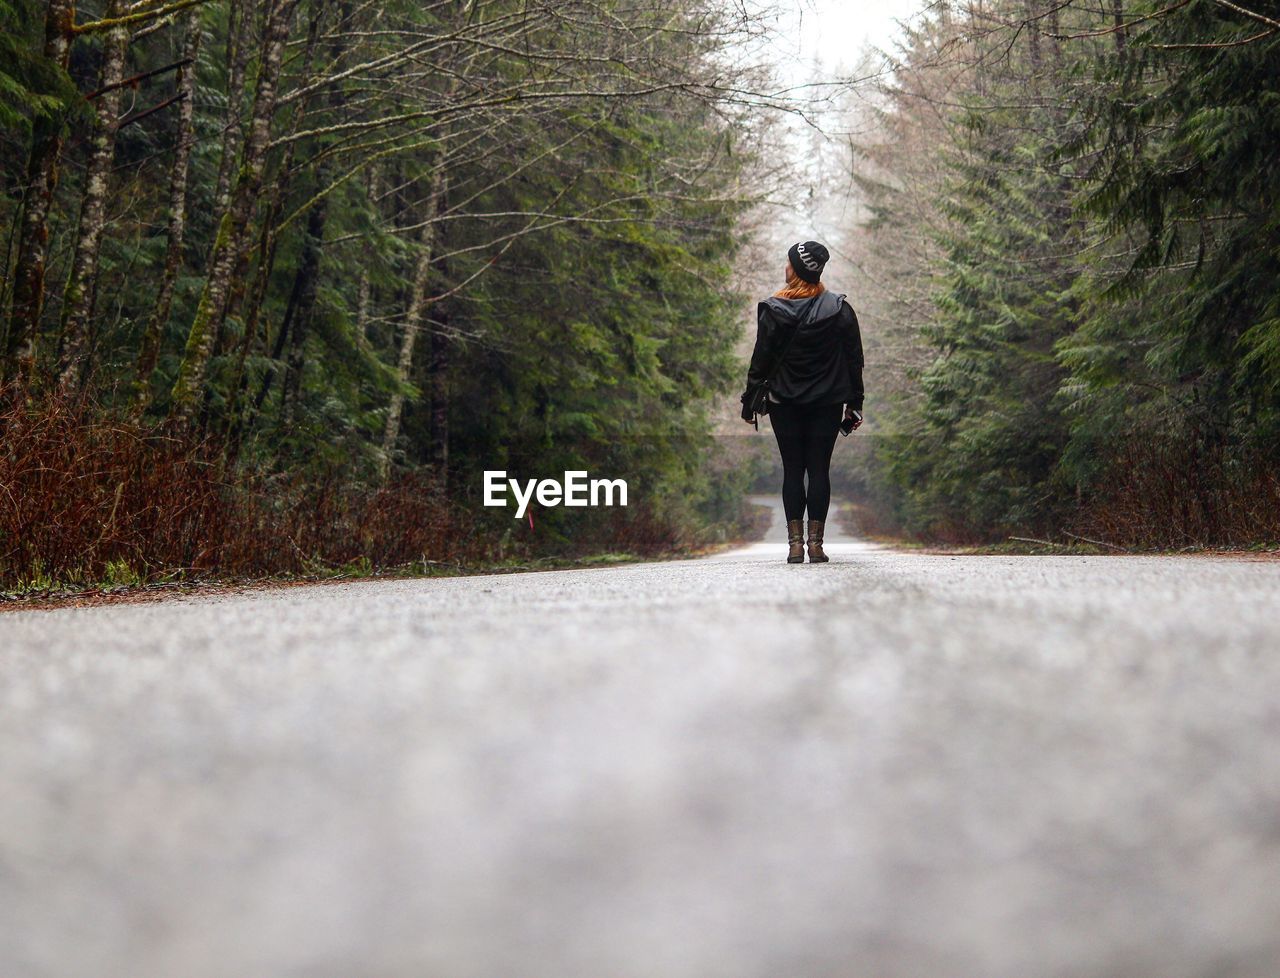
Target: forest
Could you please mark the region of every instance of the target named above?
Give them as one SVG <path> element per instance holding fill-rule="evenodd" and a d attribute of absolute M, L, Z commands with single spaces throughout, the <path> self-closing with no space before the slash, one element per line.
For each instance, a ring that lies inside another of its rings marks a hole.
<path fill-rule="evenodd" d="M 863 476 L 885 523 L 927 539 L 990 541 L 1016 536 L 1121 549 L 1276 546 L 1280 531 L 1280 5 L 1207 0 L 1078 2 L 990 0 L 971 4 L 941 4 L 909 25 L 889 79 L 870 97 L 843 104 L 847 171 L 866 207 L 845 241 L 863 275 L 865 318 L 879 325 L 868 386 L 882 421 Z"/>
<path fill-rule="evenodd" d="M 856 214 L 831 230 L 867 339 L 868 422 L 856 454 L 858 496 L 886 527 L 923 539 L 980 542 L 1020 535 L 1126 548 L 1246 547 L 1280 541 L 1280 4 L 1197 0 L 988 0 L 932 3 L 904 24 L 900 43 L 798 93 L 776 79 L 769 4 L 659 0 L 389 0 L 0 0 L 0 587 L 31 588 L 76 581 L 141 582 L 171 576 L 433 569 L 604 553 L 672 553 L 742 533 L 752 461 L 717 435 L 742 383 L 741 345 L 770 224 L 807 178 L 795 132 L 833 161 L 808 190 Z M 576 469 L 630 481 L 635 504 L 615 511 L 540 511 L 524 523 L 479 507 L 480 473 L 491 468 L 524 479 Z"/>
<path fill-rule="evenodd" d="M 164 573 L 249 574 L 417 565 L 418 569 L 567 553 L 671 550 L 722 534 L 741 517 L 739 474 L 715 460 L 709 411 L 732 377 L 741 301 L 731 282 L 745 214 L 766 193 L 767 173 L 752 166 L 764 116 L 794 108 L 769 95 L 754 44 L 759 20 L 730 6 L 668 2 L 455 0 L 415 3 L 344 0 L 109 0 L 94 3 L 1 0 L 0 117 L 3 350 L 0 583 L 151 578 Z M 526 526 L 480 509 L 480 472 L 488 468 L 527 478 L 578 468 L 629 480 L 636 503 L 621 512 L 541 513 Z"/>

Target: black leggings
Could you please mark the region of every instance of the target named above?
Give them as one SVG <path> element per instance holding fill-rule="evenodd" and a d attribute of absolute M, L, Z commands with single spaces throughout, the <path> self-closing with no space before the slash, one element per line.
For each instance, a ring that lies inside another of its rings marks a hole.
<path fill-rule="evenodd" d="M 769 414 L 784 468 L 783 501 L 787 521 L 803 519 L 807 502 L 809 519 L 825 522 L 830 502 L 830 460 L 843 413 L 841 404 L 814 404 L 804 405 L 781 403 L 770 405 Z M 808 487 L 806 495 L 805 478 L 808 473 Z"/>

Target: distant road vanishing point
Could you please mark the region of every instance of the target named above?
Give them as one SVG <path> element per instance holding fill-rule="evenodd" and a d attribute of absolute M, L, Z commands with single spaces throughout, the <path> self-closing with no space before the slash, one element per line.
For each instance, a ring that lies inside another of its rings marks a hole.
<path fill-rule="evenodd" d="M 320 585 L 148 604 L 0 614 L 0 973 L 8 978 L 926 978 L 1276 978 L 1280 959 L 1280 563 L 1239 559 L 1116 557 L 958 557 L 891 551 L 832 536 L 830 565 L 785 565 L 778 518 L 767 542 L 714 558 L 514 575 Z"/>

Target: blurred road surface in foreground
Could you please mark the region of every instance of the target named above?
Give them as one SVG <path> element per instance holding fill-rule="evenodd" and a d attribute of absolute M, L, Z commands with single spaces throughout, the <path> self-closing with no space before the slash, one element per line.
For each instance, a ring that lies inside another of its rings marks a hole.
<path fill-rule="evenodd" d="M 955 557 L 895 552 L 832 537 L 832 564 L 786 566 L 779 519 L 768 543 L 709 559 L 515 575 L 300 587 L 150 604 L 0 615 L 0 974 L 8 978 L 925 978 L 1273 978 L 1280 973 L 1280 563 L 1205 558 Z"/>

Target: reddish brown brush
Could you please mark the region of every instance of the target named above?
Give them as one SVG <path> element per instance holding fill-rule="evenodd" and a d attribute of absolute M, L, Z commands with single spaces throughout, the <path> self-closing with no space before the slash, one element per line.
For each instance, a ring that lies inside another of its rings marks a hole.
<path fill-rule="evenodd" d="M 449 505 L 433 481 L 424 475 L 401 475 L 384 488 L 348 483 L 334 476 L 315 483 L 301 474 L 251 481 L 234 487 L 234 516 L 246 531 L 229 536 L 224 545 L 221 566 L 262 574 L 304 570 L 315 567 L 339 567 L 364 561 L 372 568 L 398 567 L 424 560 L 439 563 L 465 563 L 486 557 L 466 514 Z"/>
<path fill-rule="evenodd" d="M 211 562 L 209 531 L 226 523 L 228 503 L 196 448 L 125 422 L 99 418 L 86 403 L 53 397 L 31 406 L 18 397 L 3 397 L 0 432 L 0 580 L 8 587 L 43 579 L 59 581 L 101 577 L 108 563 L 123 562 L 141 574 L 154 567 L 207 569 Z"/>
<path fill-rule="evenodd" d="M 1081 510 L 1074 528 L 1080 534 L 1127 546 L 1172 549 L 1185 548 L 1238 548 L 1280 541 L 1280 460 L 1256 454 L 1227 456 L 1223 450 L 1207 451 L 1192 442 L 1153 438 L 1131 442 L 1108 479 L 1109 488 Z"/>
<path fill-rule="evenodd" d="M 383 488 L 347 484 L 334 477 L 317 484 L 301 477 L 254 478 L 240 474 L 221 477 L 216 447 L 138 423 L 113 418 L 90 403 L 54 397 L 31 404 L 0 391 L 0 587 L 11 588 L 101 580 L 123 574 L 143 580 L 169 574 L 242 577 L 316 570 L 361 562 L 373 570 L 420 561 L 464 561 L 481 555 L 466 516 L 449 506 L 426 478 L 408 475 Z"/>
<path fill-rule="evenodd" d="M 621 552 L 649 556 L 671 553 L 687 549 L 693 542 L 674 522 L 656 515 L 651 508 L 642 504 L 633 504 L 626 509 L 613 511 L 575 535 L 573 550 L 579 554 L 603 551 Z"/>

